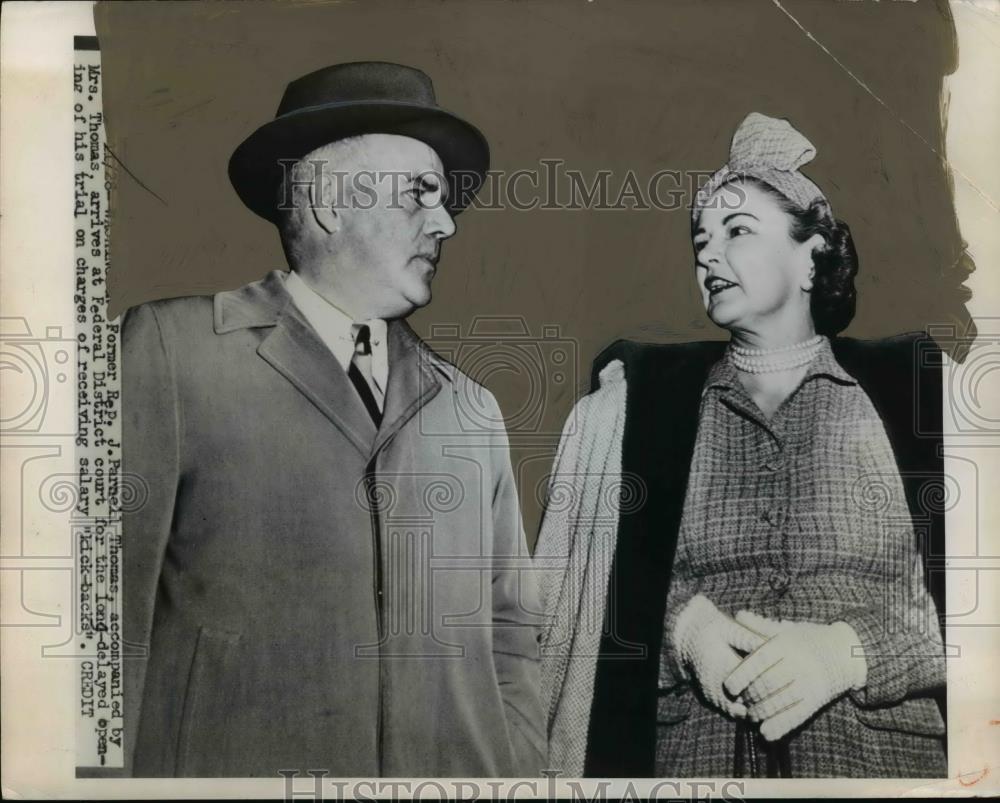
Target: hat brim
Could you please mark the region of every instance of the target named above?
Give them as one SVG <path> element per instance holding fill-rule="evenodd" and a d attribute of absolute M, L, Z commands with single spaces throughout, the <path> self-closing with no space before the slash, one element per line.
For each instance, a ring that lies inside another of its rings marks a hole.
<path fill-rule="evenodd" d="M 489 147 L 485 138 L 477 128 L 443 109 L 410 103 L 379 100 L 333 103 L 300 109 L 277 118 L 260 127 L 238 146 L 230 158 L 228 172 L 232 184 L 244 204 L 258 215 L 272 222 L 277 220 L 276 200 L 283 169 L 280 160 L 297 159 L 327 143 L 358 135 L 380 133 L 407 136 L 423 142 L 435 150 L 441 160 L 451 191 L 447 205 L 451 214 L 458 214 L 472 199 L 484 180 L 489 167 Z"/>

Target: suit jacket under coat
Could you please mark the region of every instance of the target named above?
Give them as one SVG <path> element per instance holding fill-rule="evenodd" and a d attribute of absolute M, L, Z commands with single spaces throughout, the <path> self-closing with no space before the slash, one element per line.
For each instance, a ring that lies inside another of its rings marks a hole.
<path fill-rule="evenodd" d="M 543 717 L 538 696 L 537 632 L 526 611 L 538 611 L 534 580 L 506 559 L 527 554 L 502 418 L 493 397 L 432 352 L 402 320 L 388 326 L 390 370 L 383 423 L 377 431 L 343 369 L 294 305 L 284 287 L 285 274 L 276 270 L 261 281 L 213 296 L 156 301 L 130 310 L 124 325 L 124 468 L 145 483 L 146 501 L 124 521 L 124 633 L 128 652 L 149 657 L 126 659 L 126 723 L 131 774 L 139 776 L 273 776 L 281 769 L 328 769 L 331 776 L 537 776 L 545 754 Z"/>

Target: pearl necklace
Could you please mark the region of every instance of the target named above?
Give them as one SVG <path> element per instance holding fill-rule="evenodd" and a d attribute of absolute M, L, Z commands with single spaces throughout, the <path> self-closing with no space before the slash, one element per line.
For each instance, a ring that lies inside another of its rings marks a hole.
<path fill-rule="evenodd" d="M 812 338 L 792 345 L 774 348 L 746 348 L 730 342 L 727 351 L 727 355 L 730 361 L 738 370 L 748 373 L 757 374 L 792 370 L 809 364 L 819 352 L 827 339 L 822 335 L 817 335 Z"/>

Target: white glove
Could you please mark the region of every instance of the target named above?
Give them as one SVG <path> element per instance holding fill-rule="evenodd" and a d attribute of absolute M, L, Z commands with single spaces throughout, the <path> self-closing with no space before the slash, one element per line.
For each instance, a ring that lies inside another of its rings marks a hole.
<path fill-rule="evenodd" d="M 747 714 L 752 721 L 761 723 L 760 732 L 769 741 L 775 741 L 807 721 L 822 707 L 850 690 L 862 688 L 866 684 L 867 664 L 863 657 L 852 657 L 852 647 L 861 643 L 854 629 L 844 621 L 827 624 L 768 619 L 747 611 L 739 611 L 735 621 L 766 638 L 765 642 L 744 660 L 725 680 L 724 687 L 733 696 L 741 695 L 751 706 Z"/>
<path fill-rule="evenodd" d="M 722 612 L 704 595 L 698 594 L 691 599 L 677 617 L 672 636 L 674 645 L 682 665 L 693 673 L 705 697 L 717 708 L 733 717 L 742 718 L 747 714 L 746 706 L 741 701 L 729 699 L 723 688 L 723 681 L 740 664 L 743 654 L 750 652 L 765 642 L 765 638 L 744 627 Z"/>

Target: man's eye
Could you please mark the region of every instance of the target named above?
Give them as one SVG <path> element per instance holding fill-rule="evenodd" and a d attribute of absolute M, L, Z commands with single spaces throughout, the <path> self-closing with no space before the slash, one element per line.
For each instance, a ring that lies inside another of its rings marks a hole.
<path fill-rule="evenodd" d="M 431 209 L 441 206 L 443 201 L 443 190 L 439 183 L 426 180 L 418 180 L 412 184 L 410 188 L 405 191 L 406 194 L 413 198 L 418 205 L 424 208 Z"/>
<path fill-rule="evenodd" d="M 702 240 L 698 241 L 694 241 L 693 245 L 695 253 L 699 252 L 706 246 L 707 242 L 706 240 Z"/>
<path fill-rule="evenodd" d="M 426 208 L 433 208 L 441 204 L 441 192 L 439 187 L 426 186 L 418 190 L 417 199 L 419 204 Z"/>

